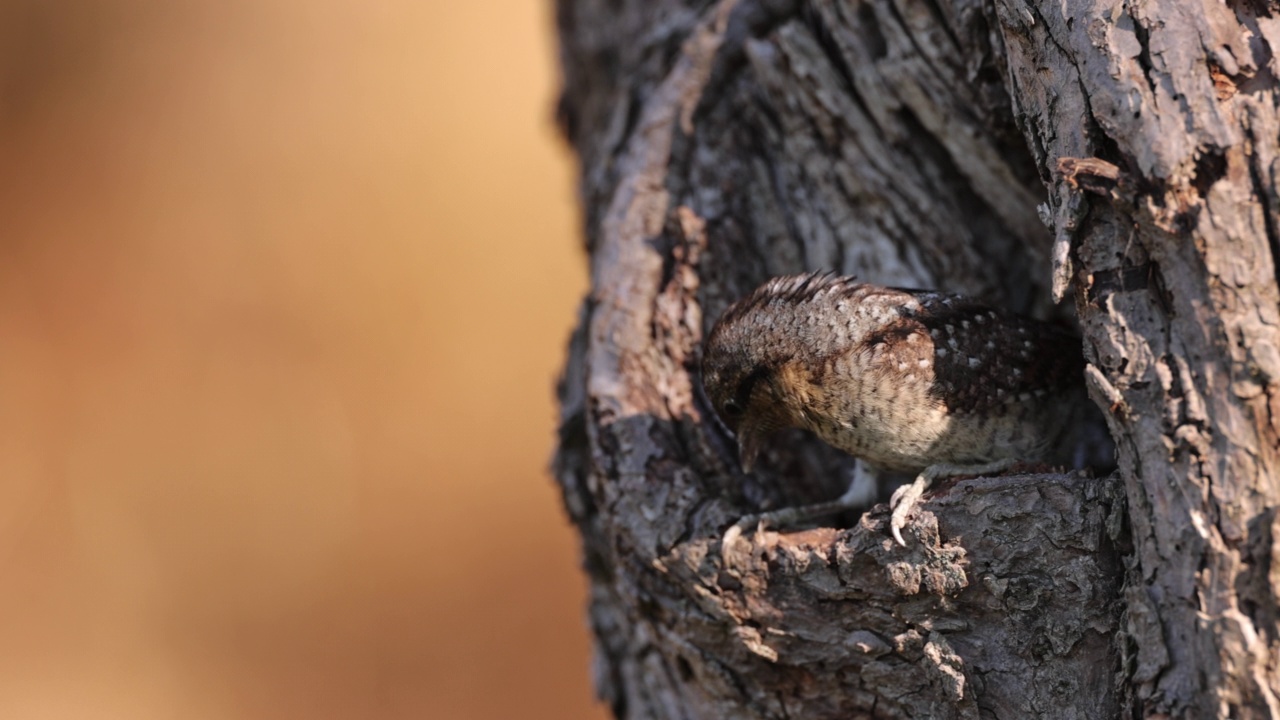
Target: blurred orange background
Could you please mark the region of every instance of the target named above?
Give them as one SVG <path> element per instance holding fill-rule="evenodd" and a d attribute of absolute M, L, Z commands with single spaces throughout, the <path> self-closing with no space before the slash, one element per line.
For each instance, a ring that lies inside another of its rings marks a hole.
<path fill-rule="evenodd" d="M 570 158 L 551 121 L 557 79 L 551 1 L 101 0 L 0 2 L 0 718 L 604 718 L 592 697 L 577 545 L 546 469 L 554 435 L 552 385 L 585 280 Z"/>

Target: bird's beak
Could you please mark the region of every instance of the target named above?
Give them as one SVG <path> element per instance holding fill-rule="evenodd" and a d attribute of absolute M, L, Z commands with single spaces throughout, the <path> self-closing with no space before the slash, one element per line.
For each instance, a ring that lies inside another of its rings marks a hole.
<path fill-rule="evenodd" d="M 759 453 L 762 439 L 764 434 L 761 429 L 753 424 L 744 423 L 740 426 L 737 434 L 739 451 L 740 464 L 744 473 L 751 473 Z"/>

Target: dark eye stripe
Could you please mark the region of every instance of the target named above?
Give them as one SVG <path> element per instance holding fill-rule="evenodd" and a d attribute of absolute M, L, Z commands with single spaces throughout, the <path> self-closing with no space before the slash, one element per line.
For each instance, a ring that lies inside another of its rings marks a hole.
<path fill-rule="evenodd" d="M 740 382 L 734 396 L 734 400 L 740 408 L 745 408 L 749 406 L 750 396 L 756 384 L 770 372 L 768 368 L 760 367 L 755 370 Z"/>

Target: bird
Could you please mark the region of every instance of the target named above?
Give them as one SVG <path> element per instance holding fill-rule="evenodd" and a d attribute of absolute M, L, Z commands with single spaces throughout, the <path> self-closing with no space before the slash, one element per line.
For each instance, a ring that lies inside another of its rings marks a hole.
<path fill-rule="evenodd" d="M 830 273 L 815 272 L 773 278 L 726 309 L 706 336 L 700 365 L 704 390 L 717 415 L 736 436 L 742 470 L 750 473 L 764 442 L 774 431 L 798 426 L 859 460 L 871 470 L 915 473 L 915 481 L 899 487 L 890 500 L 890 533 L 905 547 L 902 531 L 922 495 L 938 478 L 998 473 L 1022 462 L 1080 467 L 1086 459 L 1114 451 L 1096 436 L 1102 417 L 1085 390 L 1082 340 L 1067 328 L 1021 316 L 964 296 L 935 291 L 889 288 Z M 776 525 L 859 505 L 864 509 L 874 495 L 865 478 L 857 479 L 838 501 L 788 509 L 760 516 Z"/>

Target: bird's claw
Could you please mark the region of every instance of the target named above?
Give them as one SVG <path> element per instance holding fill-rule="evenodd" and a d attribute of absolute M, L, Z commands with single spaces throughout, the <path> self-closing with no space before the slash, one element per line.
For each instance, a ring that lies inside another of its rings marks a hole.
<path fill-rule="evenodd" d="M 1002 472 L 1017 464 L 1017 460 L 1013 458 L 1004 458 L 986 463 L 969 465 L 935 464 L 924 469 L 912 483 L 901 486 L 895 490 L 889 502 L 892 512 L 890 522 L 891 533 L 900 546 L 906 547 L 901 531 L 906 524 L 907 519 L 918 503 L 924 493 L 936 479 L 964 475 L 982 476 L 991 473 Z"/>
<path fill-rule="evenodd" d="M 728 528 L 721 537 L 721 548 L 728 548 L 737 542 L 744 534 L 761 532 L 768 527 L 769 517 L 768 513 L 762 514 L 752 514 L 744 516 Z"/>
<path fill-rule="evenodd" d="M 902 528 L 906 526 L 907 519 L 918 503 L 929 483 L 928 479 L 922 475 L 911 483 L 903 485 L 896 489 L 890 499 L 889 505 L 892 511 L 890 521 L 891 534 L 900 546 L 905 547 L 906 543 L 902 535 Z"/>

